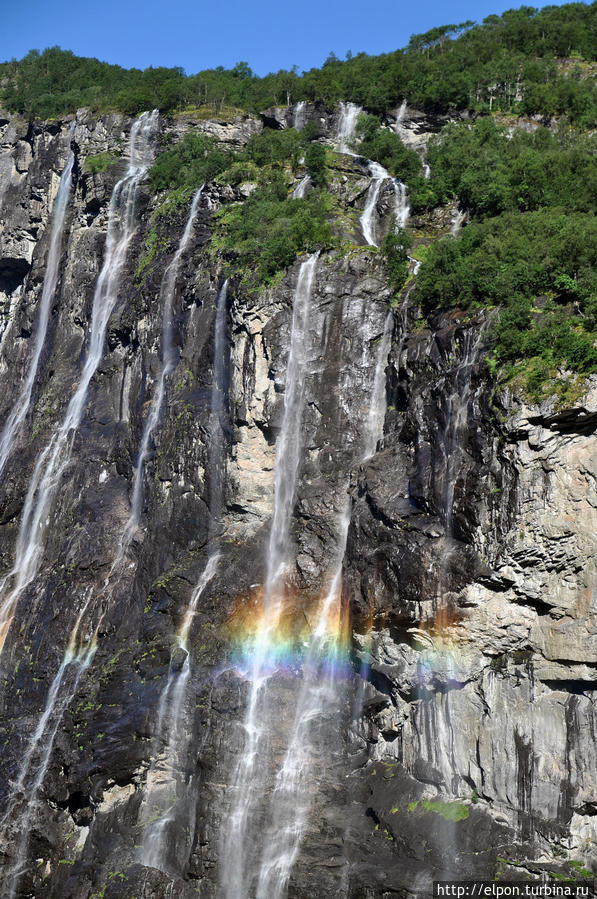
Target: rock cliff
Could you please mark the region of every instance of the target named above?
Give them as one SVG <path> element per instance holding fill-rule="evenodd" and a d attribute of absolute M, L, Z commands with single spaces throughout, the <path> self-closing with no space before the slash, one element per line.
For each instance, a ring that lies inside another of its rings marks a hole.
<path fill-rule="evenodd" d="M 314 604 L 338 568 L 342 573 L 342 616 L 347 638 L 346 664 L 332 704 L 323 708 L 309 768 L 313 795 L 287 889 L 291 897 L 344 896 L 361 899 L 430 892 L 433 879 L 561 874 L 597 865 L 596 743 L 597 598 L 595 594 L 597 382 L 573 402 L 530 405 L 521 392 L 498 387 L 485 363 L 492 313 L 420 316 L 413 278 L 394 304 L 382 255 L 364 244 L 357 227 L 369 184 L 366 165 L 350 158 L 338 163 L 332 186 L 347 212 L 340 225 L 354 243 L 349 251 L 327 251 L 317 259 L 306 326 L 300 460 L 290 529 L 289 628 L 299 634 L 314 632 Z M 299 262 L 273 287 L 253 293 L 237 277 L 226 286 L 224 356 L 215 356 L 214 337 L 223 273 L 209 246 L 214 213 L 237 189 L 209 182 L 198 199 L 197 216 L 175 280 L 171 320 L 175 361 L 144 469 L 142 517 L 126 542 L 137 456 L 162 373 L 164 275 L 178 248 L 190 210 L 182 205 L 162 224 L 148 254 L 157 199 L 141 179 L 98 366 L 91 377 L 80 422 L 64 434 L 64 463 L 56 467 L 35 544 L 35 576 L 21 586 L 3 620 L 0 795 L 0 852 L 11 897 L 217 897 L 222 879 L 222 833 L 230 816 L 233 775 L 243 744 L 249 679 L 235 660 L 236 634 L 247 629 L 264 583 Z M 0 552 L 3 600 L 15 592 L 21 522 L 40 495 L 30 491 L 91 356 L 94 295 L 105 258 L 110 197 L 127 170 L 130 119 L 79 112 L 74 120 L 37 124 L 0 114 L 0 422 L 6 422 L 27 376 L 50 249 L 52 208 L 71 147 L 75 163 L 47 332 L 26 418 L 17 433 L 0 483 Z M 265 797 L 271 795 L 300 697 L 301 672 L 291 665 L 272 676 Z M 264 127 L 292 125 L 289 113 L 270 109 L 260 117 L 214 122 L 185 117 L 159 122 L 153 146 L 197 129 L 238 147 Z M 151 791 L 169 794 L 169 813 L 159 812 L 161 861 L 151 866 L 141 851 Z M 177 760 L 162 729 L 167 688 L 183 675 L 189 682 L 187 706 L 176 724 Z M 383 403 L 380 440 L 369 448 L 377 376 Z M 309 108 L 329 138 L 337 128 L 338 110 Z M 434 125 L 412 111 L 407 120 L 419 148 Z M 219 436 L 214 436 L 213 386 L 218 360 L 221 365 Z M 271 825 L 262 809 L 253 820 L 255 845 Z M 392 201 L 380 191 L 376 211 L 386 228 Z M 187 645 L 180 642 L 181 625 L 194 595 Z M 219 558 L 213 576 L 197 590 L 210 557 Z M 214 441 L 223 449 L 215 466 Z"/>

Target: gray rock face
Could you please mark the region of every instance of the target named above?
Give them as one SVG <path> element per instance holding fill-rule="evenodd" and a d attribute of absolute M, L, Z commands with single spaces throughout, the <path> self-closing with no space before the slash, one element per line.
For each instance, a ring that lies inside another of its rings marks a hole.
<path fill-rule="evenodd" d="M 514 393 L 496 390 L 484 363 L 489 320 L 440 316 L 426 328 L 417 319 L 414 291 L 394 310 L 385 376 L 387 406 L 383 436 L 371 458 L 364 460 L 379 352 L 391 299 L 382 258 L 366 247 L 354 247 L 349 254 L 323 253 L 317 264 L 310 312 L 301 453 L 288 579 L 290 630 L 313 630 L 314 605 L 341 561 L 348 648 L 333 707 L 322 716 L 312 758 L 313 804 L 288 887 L 289 897 L 346 896 L 359 899 L 428 892 L 433 879 L 568 870 L 565 854 L 591 868 L 597 839 L 595 712 L 597 617 L 595 586 L 597 383 L 571 408 L 530 407 Z M 214 365 L 214 320 L 221 273 L 207 251 L 213 213 L 231 189 L 209 185 L 205 191 L 174 295 L 173 319 L 178 363 L 166 383 L 166 402 L 146 467 L 143 518 L 117 577 L 111 570 L 129 513 L 134 464 L 161 369 L 160 283 L 184 229 L 188 209 L 181 207 L 160 231 L 159 251 L 147 261 L 146 244 L 156 199 L 142 186 L 137 211 L 139 225 L 126 256 L 101 364 L 91 382 L 85 412 L 52 504 L 38 576 L 19 598 L 2 653 L 0 858 L 7 878 L 21 864 L 15 896 L 71 897 L 218 897 L 221 835 L 230 808 L 233 771 L 242 743 L 248 687 L 238 664 L 237 636 L 248 628 L 264 577 L 298 263 L 277 286 L 255 296 L 233 280 L 228 287 L 223 514 L 213 517 L 210 404 Z M 67 408 L 87 352 L 94 287 L 102 265 L 110 194 L 126 166 L 129 119 L 78 112 L 74 129 L 74 184 L 51 320 L 30 410 L 0 484 L 0 557 L 4 574 L 10 571 L 31 473 Z M 41 126 L 0 114 L 0 424 L 6 420 L 26 371 L 47 256 L 51 207 L 69 148 L 70 121 Z M 176 637 L 205 564 L 216 548 L 222 553 L 216 572 L 199 597 L 189 634 L 190 676 L 180 742 L 190 749 L 175 771 L 164 740 L 155 737 L 165 685 L 187 663 Z M 268 799 L 286 747 L 301 686 L 300 673 L 291 665 L 271 677 L 271 737 L 263 790 Z M 199 129 L 238 147 L 265 124 L 292 125 L 293 110 L 269 110 L 263 117 L 213 122 L 190 118 L 161 123 L 161 135 Z M 160 870 L 140 863 L 144 800 L 152 784 L 171 797 L 172 817 Z M 332 189 L 351 207 L 365 195 L 362 167 L 350 162 Z M 306 119 L 317 118 L 326 137 L 334 133 L 337 111 L 307 106 Z M 85 159 L 107 153 L 106 170 L 93 173 Z M 341 517 L 348 506 L 351 522 L 344 554 Z M 272 825 L 264 810 L 255 844 Z"/>

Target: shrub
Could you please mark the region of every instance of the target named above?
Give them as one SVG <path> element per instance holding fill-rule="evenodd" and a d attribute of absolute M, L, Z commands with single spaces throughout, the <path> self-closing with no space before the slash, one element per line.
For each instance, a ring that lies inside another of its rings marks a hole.
<path fill-rule="evenodd" d="M 260 187 L 242 204 L 236 204 L 217 213 L 218 222 L 213 241 L 214 248 L 223 250 L 230 260 L 231 269 L 240 269 L 246 278 L 261 284 L 268 284 L 277 273 L 294 262 L 299 254 L 331 246 L 333 242 L 332 231 L 327 219 L 328 196 L 317 190 L 312 191 L 303 199 L 289 199 L 286 180 L 281 176 L 276 176 L 271 182 Z"/>
<path fill-rule="evenodd" d="M 565 215 L 561 209 L 549 209 L 525 214 L 509 213 L 482 223 L 469 225 L 458 240 L 448 236 L 431 246 L 417 279 L 418 293 L 424 313 L 453 306 L 472 308 L 487 306 L 504 306 L 493 330 L 495 359 L 503 363 L 526 358 L 540 360 L 542 364 L 532 367 L 533 392 L 549 370 L 562 366 L 584 375 L 597 370 L 595 317 L 597 286 L 597 224 L 594 217 L 580 213 Z"/>
<path fill-rule="evenodd" d="M 159 154 L 150 172 L 150 183 L 153 190 L 160 190 L 182 188 L 195 189 L 205 182 L 211 180 L 231 166 L 235 158 L 233 152 L 218 145 L 214 138 L 207 135 L 187 133 L 175 146 Z"/>
<path fill-rule="evenodd" d="M 105 151 L 93 156 L 89 156 L 86 158 L 84 168 L 87 173 L 95 174 L 104 172 L 109 166 L 117 162 L 119 158 L 113 154 Z"/>
<path fill-rule="evenodd" d="M 319 143 L 313 142 L 308 145 L 305 154 L 305 165 L 314 185 L 319 186 L 325 185 L 327 179 L 326 160 L 326 154 L 325 147 Z"/>
<path fill-rule="evenodd" d="M 396 230 L 393 221 L 389 231 L 384 240 L 381 248 L 384 256 L 388 273 L 388 280 L 393 290 L 397 293 L 402 289 L 408 277 L 409 272 L 408 265 L 408 251 L 410 244 L 408 233 L 403 229 Z"/>
<path fill-rule="evenodd" d="M 362 113 L 358 118 L 356 130 L 358 141 L 355 145 L 356 151 L 362 156 L 379 163 L 383 166 L 393 175 L 403 180 L 407 180 L 417 176 L 421 170 L 421 163 L 417 153 L 405 147 L 397 135 L 387 129 L 382 128 L 379 117 Z"/>

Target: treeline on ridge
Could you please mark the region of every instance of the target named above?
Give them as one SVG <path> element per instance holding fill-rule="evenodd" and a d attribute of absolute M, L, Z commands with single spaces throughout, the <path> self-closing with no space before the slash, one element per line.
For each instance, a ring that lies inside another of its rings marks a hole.
<path fill-rule="evenodd" d="M 341 60 L 332 53 L 322 66 L 300 74 L 295 68 L 257 77 L 245 61 L 228 70 L 220 67 L 188 76 L 179 68 L 128 69 L 75 55 L 56 47 L 28 53 L 22 60 L 0 63 L 0 103 L 9 110 L 40 118 L 59 116 L 85 106 L 100 111 L 115 109 L 134 115 L 145 109 L 158 107 L 163 113 L 196 106 L 218 111 L 226 107 L 256 112 L 270 106 L 306 100 L 332 104 L 348 99 L 381 116 L 396 108 L 404 97 L 414 106 L 428 112 L 443 113 L 453 109 L 516 111 L 523 114 L 565 115 L 584 128 L 597 123 L 597 90 L 590 63 L 595 61 L 597 50 L 597 2 L 548 6 L 541 10 L 528 6 L 487 17 L 479 24 L 468 22 L 434 28 L 423 34 L 414 35 L 406 48 L 374 57 L 363 53 Z"/>

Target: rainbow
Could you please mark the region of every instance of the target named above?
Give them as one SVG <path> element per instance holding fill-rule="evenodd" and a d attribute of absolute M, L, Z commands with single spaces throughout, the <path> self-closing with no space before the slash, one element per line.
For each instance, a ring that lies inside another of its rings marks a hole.
<path fill-rule="evenodd" d="M 334 676 L 348 676 L 352 669 L 350 665 L 350 631 L 348 610 L 340 588 L 332 591 L 333 584 L 318 595 L 296 590 L 284 585 L 272 596 L 266 597 L 263 585 L 255 588 L 239 600 L 226 625 L 232 646 L 231 657 L 232 666 L 242 677 L 251 677 L 253 672 L 258 671 L 260 676 L 270 676 L 278 671 L 300 676 L 306 663 L 312 665 L 315 657 L 318 666 Z"/>

